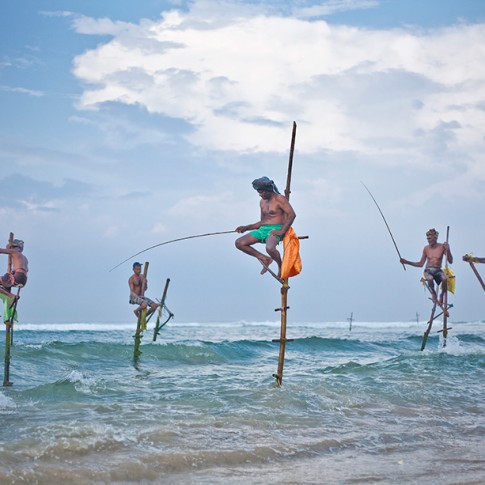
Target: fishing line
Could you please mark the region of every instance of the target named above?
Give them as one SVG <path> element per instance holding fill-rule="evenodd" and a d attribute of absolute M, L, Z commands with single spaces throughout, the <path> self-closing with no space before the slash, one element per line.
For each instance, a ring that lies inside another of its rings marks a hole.
<path fill-rule="evenodd" d="M 108 271 L 110 272 L 115 269 L 131 259 L 145 252 L 155 248 L 161 246 L 172 243 L 189 239 L 216 235 L 227 234 L 237 232 L 234 230 L 230 230 L 232 231 L 227 231 L 217 232 L 202 234 L 188 236 L 167 241 L 154 245 L 143 250 L 129 257 L 115 266 Z"/>
<path fill-rule="evenodd" d="M 402 258 L 398 248 L 391 231 L 389 226 L 383 213 L 376 200 L 370 191 L 365 184 L 361 181 L 362 184 L 365 188 L 373 200 L 379 211 L 383 219 L 393 242 L 395 248 L 398 254 L 400 259 Z M 406 272 L 406 266 L 402 263 L 403 268 Z"/>

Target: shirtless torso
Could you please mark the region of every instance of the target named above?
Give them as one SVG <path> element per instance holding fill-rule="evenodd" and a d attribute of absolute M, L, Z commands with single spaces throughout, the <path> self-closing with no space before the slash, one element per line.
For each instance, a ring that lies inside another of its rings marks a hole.
<path fill-rule="evenodd" d="M 261 225 L 265 225 L 282 224 L 282 225 L 286 222 L 287 216 L 290 212 L 288 208 L 289 204 L 287 199 L 283 196 L 279 194 L 275 194 L 269 199 L 262 198 L 260 202 L 261 216 Z"/>
<path fill-rule="evenodd" d="M 263 267 L 262 274 L 266 272 L 270 264 L 274 261 L 278 264 L 278 277 L 281 270 L 281 256 L 279 252 L 276 248 L 279 242 L 291 226 L 296 216 L 295 212 L 287 199 L 282 195 L 271 190 L 257 190 L 261 198 L 260 203 L 260 220 L 256 223 L 244 226 L 240 226 L 236 228 L 236 232 L 241 233 L 248 231 L 253 231 L 241 237 L 236 240 L 235 244 L 238 249 L 250 255 L 255 257 L 262 263 Z M 266 245 L 266 251 L 268 255 L 264 255 L 253 247 L 253 245 L 263 241 Z M 268 227 L 269 231 L 256 231 L 265 226 L 279 226 L 277 227 Z"/>
<path fill-rule="evenodd" d="M 442 264 L 443 258 L 446 252 L 444 245 L 440 243 L 436 243 L 433 245 L 427 245 L 423 250 L 422 259 L 426 260 L 426 268 L 441 268 Z"/>
<path fill-rule="evenodd" d="M 130 277 L 128 282 L 130 290 L 130 297 L 143 296 L 144 291 L 143 290 L 143 282 L 145 278 L 143 275 L 134 273 L 131 277 Z M 146 286 L 144 289 L 146 290 Z"/>
<path fill-rule="evenodd" d="M 133 267 L 134 274 L 129 278 L 128 282 L 130 290 L 130 298 L 129 300 L 130 304 L 135 304 L 139 306 L 134 310 L 134 314 L 140 318 L 141 310 L 148 307 L 147 316 L 151 315 L 160 305 L 145 296 L 145 292 L 147 289 L 147 281 L 145 275 L 141 273 L 141 266 L 139 263 L 135 263 Z"/>

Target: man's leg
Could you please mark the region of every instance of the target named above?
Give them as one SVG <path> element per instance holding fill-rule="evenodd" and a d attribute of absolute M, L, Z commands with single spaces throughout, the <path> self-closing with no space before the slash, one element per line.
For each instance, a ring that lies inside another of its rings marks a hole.
<path fill-rule="evenodd" d="M 440 301 L 440 305 L 442 305 L 445 292 L 447 291 L 447 284 L 448 282 L 447 277 L 445 273 L 443 273 L 443 275 L 441 277 L 441 288 Z"/>
<path fill-rule="evenodd" d="M 266 251 L 277 264 L 278 266 L 278 277 L 280 276 L 281 272 L 281 266 L 282 262 L 280 253 L 277 249 L 278 241 L 276 237 L 277 236 L 271 235 L 267 238 L 266 243 Z"/>
<path fill-rule="evenodd" d="M 153 303 L 150 306 L 150 308 L 147 313 L 147 316 L 151 315 L 154 311 L 155 312 L 160 305 L 161 304 Z"/>
<path fill-rule="evenodd" d="M 9 273 L 7 273 L 1 277 L 0 278 L 0 284 L 5 290 L 10 291 L 15 282 L 12 275 Z"/>
<path fill-rule="evenodd" d="M 260 242 L 259 240 L 250 234 L 246 234 L 235 241 L 236 247 L 247 254 L 256 258 L 265 266 L 269 266 L 273 259 L 269 256 L 267 256 L 252 247 L 256 243 Z M 263 268 L 262 274 L 267 271 Z"/>
<path fill-rule="evenodd" d="M 147 303 L 146 302 L 142 302 L 136 310 L 134 310 L 134 313 L 137 317 L 138 318 L 140 317 L 141 313 L 142 310 L 147 307 Z"/>
<path fill-rule="evenodd" d="M 5 289 L 0 287 L 0 292 L 5 295 L 9 297 L 10 298 L 15 298 L 15 295 Z"/>
<path fill-rule="evenodd" d="M 438 301 L 438 296 L 434 288 L 434 280 L 432 276 L 427 276 L 426 278 L 428 287 L 431 293 L 433 303 L 437 304 L 441 306 Z"/>

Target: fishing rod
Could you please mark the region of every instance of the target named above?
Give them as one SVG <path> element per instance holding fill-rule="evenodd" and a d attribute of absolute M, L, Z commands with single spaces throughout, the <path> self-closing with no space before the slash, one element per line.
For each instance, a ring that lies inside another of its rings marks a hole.
<path fill-rule="evenodd" d="M 236 230 L 232 230 L 230 231 L 226 231 L 209 233 L 203 234 L 193 235 L 175 239 L 170 240 L 154 245 L 143 250 L 129 257 L 115 266 L 108 271 L 110 272 L 115 269 L 131 259 L 145 252 L 160 246 L 166 245 L 167 244 L 185 240 L 190 239 L 196 238 L 216 235 L 227 234 L 236 232 Z"/>
<path fill-rule="evenodd" d="M 400 259 L 402 259 L 402 258 L 396 243 L 389 226 L 383 213 L 376 200 L 370 191 L 365 184 L 361 181 L 362 184 L 365 188 L 373 200 L 379 211 L 383 219 L 393 242 L 395 248 L 398 254 Z M 402 263 L 403 268 L 406 272 L 406 266 Z"/>

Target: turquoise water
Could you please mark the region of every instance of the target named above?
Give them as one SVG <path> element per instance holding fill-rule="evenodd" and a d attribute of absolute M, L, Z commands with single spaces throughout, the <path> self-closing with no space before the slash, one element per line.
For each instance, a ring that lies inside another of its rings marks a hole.
<path fill-rule="evenodd" d="M 287 349 L 282 387 L 277 387 L 272 375 L 277 369 L 279 326 L 278 322 L 186 324 L 168 323 L 154 344 L 151 329 L 144 334 L 139 362 L 132 361 L 134 324 L 16 325 L 10 375 L 13 386 L 0 388 L 0 484 L 122 483 L 211 484 L 323 483 L 330 484 L 383 483 L 477 484 L 485 482 L 485 324 L 480 322 L 453 323 L 445 349 L 435 328 L 423 353 L 419 351 L 425 323 L 354 323 L 351 333 L 346 323 L 289 324 Z M 4 345 L 2 341 L 0 353 L 3 365 Z"/>

